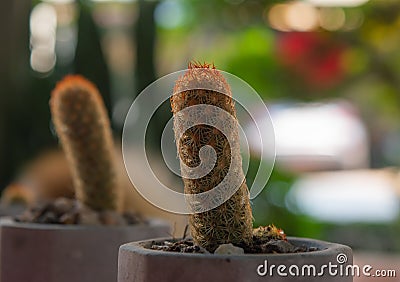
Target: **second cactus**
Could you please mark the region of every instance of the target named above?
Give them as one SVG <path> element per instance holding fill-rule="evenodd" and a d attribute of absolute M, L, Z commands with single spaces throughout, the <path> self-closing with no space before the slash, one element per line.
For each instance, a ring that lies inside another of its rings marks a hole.
<path fill-rule="evenodd" d="M 95 210 L 114 210 L 118 209 L 118 183 L 113 151 L 113 142 L 109 119 L 102 98 L 94 84 L 79 75 L 69 75 L 57 84 L 56 88 L 53 90 L 50 102 L 51 111 L 54 125 L 69 163 L 73 179 L 77 199 L 89 207 Z"/>

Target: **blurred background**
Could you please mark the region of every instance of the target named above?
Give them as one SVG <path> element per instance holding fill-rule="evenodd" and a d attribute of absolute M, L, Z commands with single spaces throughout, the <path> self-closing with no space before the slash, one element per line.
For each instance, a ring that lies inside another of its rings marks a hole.
<path fill-rule="evenodd" d="M 218 68 L 236 75 L 248 82 L 263 98 L 269 109 L 275 126 L 277 159 L 275 168 L 267 187 L 253 202 L 255 225 L 273 223 L 284 229 L 287 234 L 317 238 L 348 244 L 361 253 L 378 253 L 399 267 L 400 239 L 400 180 L 398 168 L 400 164 L 400 3 L 396 0 L 306 0 L 287 1 L 255 0 L 166 0 L 154 1 L 132 0 L 117 1 L 61 0 L 34 1 L 28 0 L 1 0 L 0 7 L 0 187 L 5 188 L 27 170 L 27 164 L 47 150 L 58 146 L 52 127 L 48 103 L 51 91 L 57 81 L 69 73 L 79 73 L 90 79 L 99 87 L 108 108 L 116 138 L 120 138 L 126 114 L 136 95 L 154 80 L 168 73 L 184 69 L 191 60 L 214 63 Z M 152 122 L 151 143 L 156 152 L 165 118 L 171 117 L 166 104 Z M 250 165 L 247 176 L 250 185 L 258 166 L 257 153 L 260 149 L 254 144 L 251 148 Z M 250 145 L 252 141 L 250 128 L 248 134 Z"/>

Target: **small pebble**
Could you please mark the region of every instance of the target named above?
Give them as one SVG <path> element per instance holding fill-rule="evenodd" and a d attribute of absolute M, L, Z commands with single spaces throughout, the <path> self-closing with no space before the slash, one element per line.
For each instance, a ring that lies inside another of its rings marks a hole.
<path fill-rule="evenodd" d="M 79 215 L 70 212 L 62 215 L 61 216 L 59 219 L 59 222 L 62 224 L 75 224 L 77 222 L 78 216 Z"/>
<path fill-rule="evenodd" d="M 125 225 L 127 224 L 123 216 L 115 211 L 106 210 L 108 211 L 104 211 L 100 212 L 99 217 L 102 224 L 107 225 Z"/>
<path fill-rule="evenodd" d="M 39 218 L 38 223 L 57 223 L 57 216 L 54 212 L 50 211 L 46 211 L 44 215 Z"/>
<path fill-rule="evenodd" d="M 298 249 L 287 241 L 281 240 L 271 240 L 265 244 L 264 243 L 261 247 L 264 253 L 295 253 L 297 250 Z"/>
<path fill-rule="evenodd" d="M 136 213 L 135 213 L 131 211 L 127 211 L 122 214 L 122 215 L 127 224 L 130 225 L 142 223 L 147 223 L 145 219 L 141 216 Z"/>
<path fill-rule="evenodd" d="M 79 224 L 88 225 L 100 225 L 101 223 L 99 217 L 97 213 L 89 209 L 82 210 L 78 217 L 78 222 Z"/>
<path fill-rule="evenodd" d="M 74 202 L 66 198 L 58 198 L 54 201 L 53 206 L 55 210 L 56 210 L 58 214 L 64 214 L 71 211 L 73 209 L 74 203 Z"/>
<path fill-rule="evenodd" d="M 244 249 L 239 247 L 234 246 L 234 245 L 230 243 L 228 244 L 222 244 L 215 250 L 214 254 L 225 254 L 236 255 L 244 254 Z"/>

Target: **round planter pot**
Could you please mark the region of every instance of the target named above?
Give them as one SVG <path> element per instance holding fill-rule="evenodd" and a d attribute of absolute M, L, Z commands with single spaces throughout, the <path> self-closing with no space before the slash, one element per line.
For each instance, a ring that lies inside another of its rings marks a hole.
<path fill-rule="evenodd" d="M 148 224 L 141 224 L 129 226 L 96 226 L 19 223 L 3 218 L 0 222 L 0 282 L 20 282 L 24 281 L 37 282 L 68 282 L 111 282 L 117 280 L 117 267 L 118 249 L 120 245 L 133 240 L 142 240 L 150 238 L 163 237 L 169 232 L 169 225 L 165 222 L 153 220 Z"/>
<path fill-rule="evenodd" d="M 176 282 L 219 281 L 242 282 L 249 281 L 309 281 L 348 282 L 353 281 L 351 274 L 351 267 L 353 259 L 351 248 L 343 245 L 309 239 L 289 237 L 289 241 L 297 246 L 317 247 L 318 251 L 289 254 L 260 254 L 226 255 L 180 253 L 167 252 L 148 249 L 152 241 L 145 241 L 129 243 L 120 247 L 118 263 L 118 282 L 139 282 L 172 281 Z M 350 274 L 346 276 L 346 270 Z"/>

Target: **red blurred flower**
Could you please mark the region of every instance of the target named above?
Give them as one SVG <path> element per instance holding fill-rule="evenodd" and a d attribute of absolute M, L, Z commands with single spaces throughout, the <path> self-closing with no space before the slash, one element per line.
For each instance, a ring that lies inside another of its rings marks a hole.
<path fill-rule="evenodd" d="M 342 79 L 344 71 L 342 63 L 342 57 L 344 53 L 344 46 L 327 35 L 321 32 L 317 33 L 295 32 L 280 33 L 277 38 L 277 51 L 278 59 L 281 63 L 292 71 L 310 86 L 321 89 L 329 88 L 338 84 Z"/>

